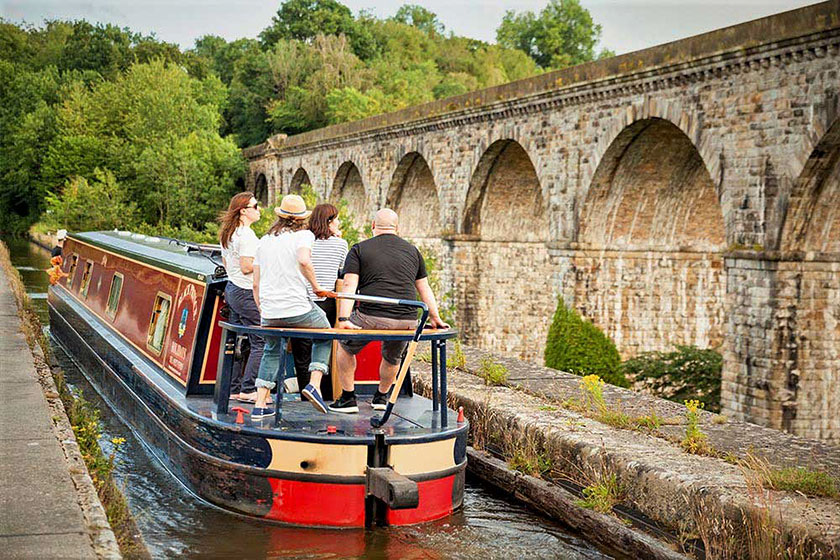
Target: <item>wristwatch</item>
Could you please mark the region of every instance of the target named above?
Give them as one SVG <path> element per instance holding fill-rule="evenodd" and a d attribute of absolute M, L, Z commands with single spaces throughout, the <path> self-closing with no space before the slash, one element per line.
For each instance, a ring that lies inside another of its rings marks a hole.
<path fill-rule="evenodd" d="M 350 320 L 350 318 L 348 317 L 337 317 L 338 321 L 345 322 Z"/>

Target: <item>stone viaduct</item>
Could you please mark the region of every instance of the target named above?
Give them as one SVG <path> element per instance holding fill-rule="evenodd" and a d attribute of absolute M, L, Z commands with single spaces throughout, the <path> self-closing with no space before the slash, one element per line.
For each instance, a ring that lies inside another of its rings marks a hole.
<path fill-rule="evenodd" d="M 834 0 L 667 44 L 396 112 L 288 137 L 281 135 L 243 151 L 250 162 L 249 186 L 269 203 L 307 182 L 326 200 L 346 199 L 357 216 L 366 222 L 375 208 L 388 204 L 401 214 L 403 235 L 439 253 L 445 289 L 467 343 L 539 362 L 558 296 L 607 332 L 625 357 L 644 351 L 669 349 L 674 343 L 720 348 L 724 356 L 722 399 L 725 414 L 807 436 L 840 442 L 840 31 L 840 1 Z"/>

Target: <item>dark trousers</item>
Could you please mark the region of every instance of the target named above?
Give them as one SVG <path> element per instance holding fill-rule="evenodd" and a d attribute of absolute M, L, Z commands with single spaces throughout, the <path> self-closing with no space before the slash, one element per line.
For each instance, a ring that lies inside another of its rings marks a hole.
<path fill-rule="evenodd" d="M 305 339 L 291 338 L 291 343 L 296 375 L 301 390 L 310 380 L 309 367 L 311 357 L 312 339 Z M 329 298 L 323 301 L 315 301 L 314 304 L 324 311 L 331 327 L 335 325 L 337 311 L 335 299 Z M 321 393 L 324 399 L 328 399 L 332 398 L 332 387 L 331 383 L 322 381 L 321 388 Z M 329 375 L 324 377 L 329 380 Z"/>
<path fill-rule="evenodd" d="M 235 395 L 241 392 L 250 394 L 256 390 L 255 383 L 263 353 L 264 345 L 264 339 L 259 336 L 249 334 L 250 351 L 247 362 L 244 367 L 238 358 L 234 363 L 231 382 L 231 395 Z M 225 298 L 230 310 L 229 323 L 256 326 L 261 324 L 260 314 L 254 299 L 252 290 L 246 290 L 228 282 L 225 292 Z"/>

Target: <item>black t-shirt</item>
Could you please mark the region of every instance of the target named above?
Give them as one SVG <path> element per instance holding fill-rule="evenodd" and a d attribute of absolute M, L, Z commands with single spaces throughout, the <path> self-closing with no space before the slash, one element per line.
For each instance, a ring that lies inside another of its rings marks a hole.
<path fill-rule="evenodd" d="M 345 261 L 344 272 L 359 275 L 358 294 L 412 300 L 417 300 L 415 281 L 427 277 L 424 260 L 418 249 L 410 243 L 394 234 L 382 234 L 354 245 L 349 251 Z M 412 319 L 417 317 L 417 309 L 411 307 L 360 302 L 359 311 L 374 316 L 401 319 Z"/>

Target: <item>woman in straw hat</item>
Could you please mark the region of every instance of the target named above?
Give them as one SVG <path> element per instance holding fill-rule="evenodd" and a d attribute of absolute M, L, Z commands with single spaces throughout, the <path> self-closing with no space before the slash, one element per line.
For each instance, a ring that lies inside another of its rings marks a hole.
<path fill-rule="evenodd" d="M 322 289 L 318 283 L 311 261 L 311 248 L 315 239 L 314 234 L 306 228 L 306 220 L 311 213 L 300 196 L 291 194 L 283 197 L 275 212 L 278 218 L 258 245 L 254 262 L 254 297 L 261 310 L 262 326 L 306 328 L 330 328 L 329 323 L 323 311 L 312 303 L 307 292 L 307 282 L 311 285 L 313 292 L 320 297 L 334 297 L 333 293 Z M 253 420 L 273 415 L 275 411 L 265 407 L 270 390 L 274 388 L 283 348 L 279 338 L 267 337 L 256 383 L 257 398 L 252 414 Z M 321 378 L 327 370 L 330 357 L 331 340 L 313 342 L 309 367 L 310 382 L 301 393 L 319 411 L 326 414 L 327 408 L 320 394 Z"/>

